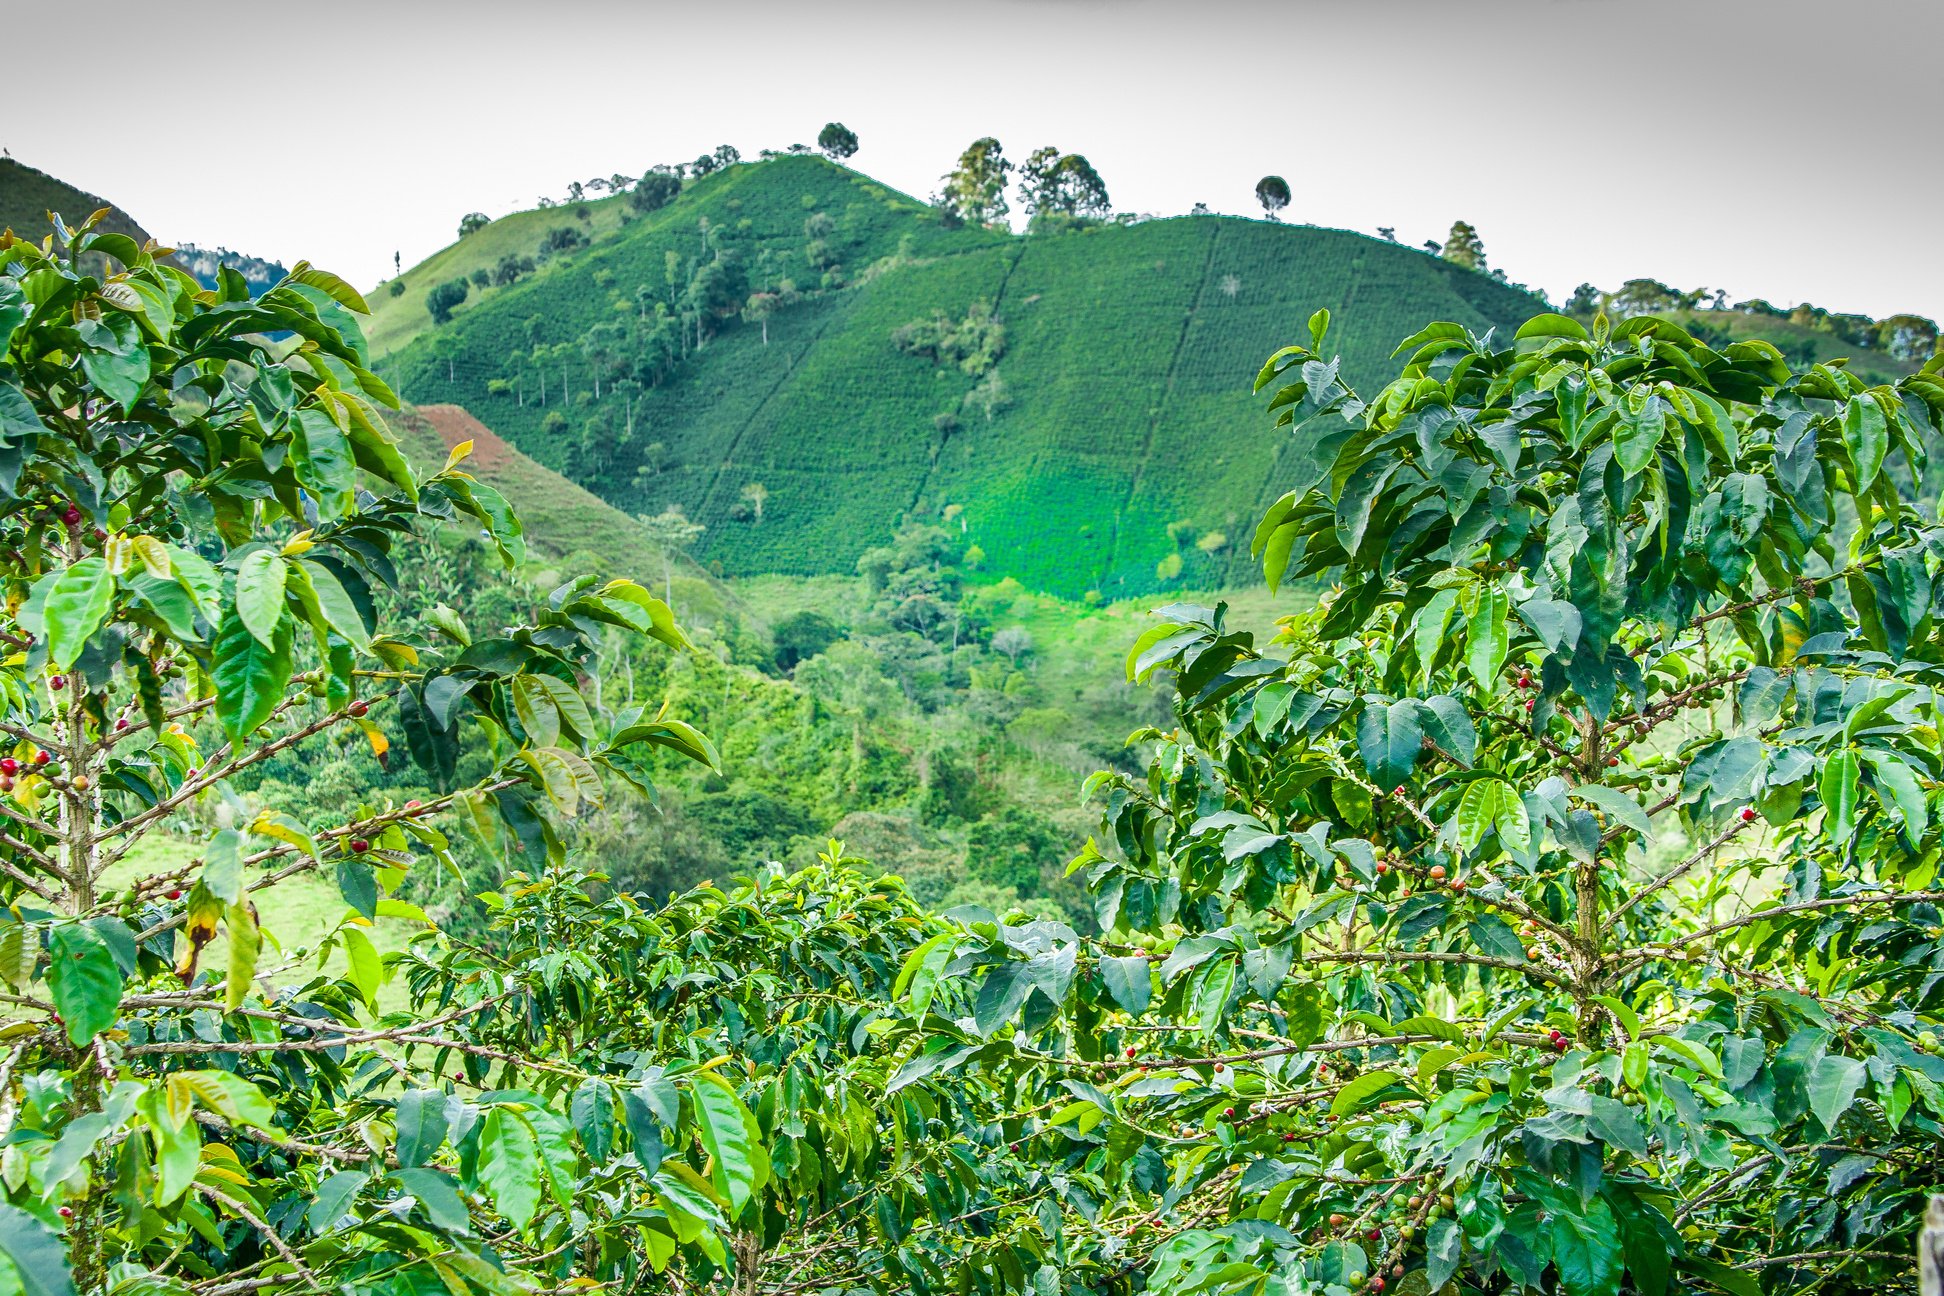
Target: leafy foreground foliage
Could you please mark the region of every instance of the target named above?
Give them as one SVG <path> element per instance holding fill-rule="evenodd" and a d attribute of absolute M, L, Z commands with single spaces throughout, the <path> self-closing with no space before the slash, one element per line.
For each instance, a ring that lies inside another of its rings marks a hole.
<path fill-rule="evenodd" d="M 588 705 L 578 687 L 600 638 L 622 632 L 684 646 L 665 606 L 628 582 L 569 582 L 530 623 L 484 639 L 448 615 L 443 643 L 408 644 L 376 625 L 372 589 L 389 582 L 393 548 L 421 523 L 467 517 L 512 561 L 523 541 L 504 500 L 455 466 L 419 480 L 374 417 L 391 395 L 366 369 L 355 291 L 305 264 L 253 303 L 238 284 L 210 293 L 130 240 L 83 226 L 35 244 L 0 243 L 0 509 L 10 550 L 1 685 L 8 750 L 0 765 L 0 970 L 9 1017 L 0 1030 L 0 1275 L 37 1296 L 102 1291 L 241 1293 L 285 1288 L 507 1293 L 565 1277 L 634 1281 L 672 1265 L 702 1283 L 813 1221 L 835 1228 L 862 1211 L 890 1221 L 913 1202 L 970 1203 L 987 1169 L 960 1143 L 918 1144 L 948 1112 L 916 1086 L 886 1104 L 868 1016 L 904 953 L 929 933 L 896 884 L 863 882 L 843 863 L 727 896 L 703 891 L 650 917 L 565 868 L 560 821 L 601 800 L 606 782 L 632 783 L 657 745 L 713 764 L 710 745 L 686 725 Z M 110 887 L 109 869 L 180 810 L 227 796 L 232 774 L 350 727 L 384 756 L 395 733 L 446 793 L 323 825 L 270 808 L 216 831 L 186 868 Z M 380 959 L 364 929 L 377 916 L 423 919 L 394 893 L 412 870 L 450 862 L 442 818 L 528 866 L 494 898 L 493 930 L 471 947 L 429 928 L 407 953 Z M 347 908 L 315 949 L 278 950 L 251 897 L 312 868 L 333 871 Z M 862 1250 L 803 1247 L 792 1259 L 795 1278 L 880 1263 Z M 346 954 L 346 975 L 301 977 L 307 955 Z M 380 986 L 403 973 L 409 1006 L 381 1012 Z M 126 267 L 106 280 L 76 271 L 92 255 Z"/>
<path fill-rule="evenodd" d="M 1269 576 L 1322 576 L 1338 587 L 1315 611 L 1289 618 L 1268 652 L 1224 626 L 1223 611 L 1175 606 L 1130 654 L 1129 673 L 1174 672 L 1181 700 L 1146 777 L 1099 776 L 1102 832 L 1080 859 L 1106 936 L 1084 941 L 1057 924 L 975 921 L 926 945 L 906 969 L 914 1009 L 949 984 L 974 1005 L 964 1017 L 934 1008 L 920 1068 L 983 1064 L 1044 1101 L 1018 1135 L 1067 1176 L 1066 1281 L 1113 1283 L 1128 1269 L 1165 1292 L 1505 1291 L 1873 1291 L 1902 1278 L 1944 1118 L 1944 1060 L 1937 1055 L 1939 940 L 1939 534 L 1902 497 L 1944 412 L 1941 366 L 1871 389 L 1837 367 L 1792 372 L 1759 342 L 1712 351 L 1665 321 L 1640 317 L 1610 331 L 1542 315 L 1505 348 L 1446 324 L 1407 340 L 1404 374 L 1365 404 L 1324 357 L 1321 315 L 1309 344 L 1278 352 L 1261 374 L 1282 422 L 1316 434 L 1316 477 L 1276 502 L 1256 534 Z M 1670 862 L 1646 849 L 1666 836 L 1692 843 Z"/>

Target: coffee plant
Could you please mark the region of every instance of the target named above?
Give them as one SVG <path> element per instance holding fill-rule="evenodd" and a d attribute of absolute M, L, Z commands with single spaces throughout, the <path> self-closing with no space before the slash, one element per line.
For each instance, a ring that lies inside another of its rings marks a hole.
<path fill-rule="evenodd" d="M 965 914 L 908 961 L 908 1008 L 945 983 L 959 986 L 972 1012 L 928 1011 L 908 1065 L 985 1069 L 1021 1093 L 1012 1135 L 1065 1176 L 1065 1282 L 1181 1293 L 1507 1292 L 1615 1293 L 1873 1291 L 1908 1280 L 1913 1229 L 1936 1176 L 1944 1079 L 1935 1033 L 1943 974 L 1938 685 L 1944 682 L 1944 534 L 1915 501 L 1944 406 L 1943 360 L 1894 385 L 1869 386 L 1836 364 L 1792 369 L 1764 342 L 1707 347 L 1667 320 L 1534 318 L 1507 342 L 1438 323 L 1404 342 L 1402 374 L 1366 402 L 1343 383 L 1317 316 L 1308 343 L 1277 352 L 1258 378 L 1305 474 L 1264 516 L 1254 541 L 1270 583 L 1298 578 L 1324 591 L 1265 644 L 1229 625 L 1223 608 L 1169 606 L 1129 655 L 1129 676 L 1172 679 L 1177 727 L 1138 734 L 1155 753 L 1145 774 L 1095 777 L 1102 828 L 1078 859 L 1104 935 Z"/>

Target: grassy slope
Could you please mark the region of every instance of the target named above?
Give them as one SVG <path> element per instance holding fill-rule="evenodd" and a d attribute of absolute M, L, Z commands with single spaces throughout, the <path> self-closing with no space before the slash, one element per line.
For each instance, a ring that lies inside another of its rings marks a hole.
<path fill-rule="evenodd" d="M 631 517 L 516 450 L 461 407 L 437 406 L 406 407 L 387 418 L 407 457 L 423 471 L 437 470 L 453 447 L 469 439 L 474 445 L 465 470 L 508 497 L 521 517 L 533 556 L 542 561 L 574 557 L 602 576 L 626 576 L 661 591 L 663 579 L 672 574 L 677 603 L 685 617 L 713 618 L 728 610 L 741 610 L 723 583 L 686 556 L 674 555 L 670 569 L 665 569 L 663 549 L 649 540 Z"/>
<path fill-rule="evenodd" d="M 1248 383 L 1265 355 L 1294 336 L 1317 306 L 1336 312 L 1349 375 L 1364 385 L 1382 380 L 1391 343 L 1433 317 L 1479 327 L 1513 324 L 1537 309 L 1529 297 L 1418 252 L 1349 233 L 1222 218 L 1186 218 L 1034 239 L 941 226 L 930 208 L 820 159 L 794 157 L 733 168 L 692 186 L 675 204 L 514 288 L 490 290 L 442 333 L 457 355 L 449 370 L 424 336 L 394 355 L 383 371 L 415 400 L 463 403 L 548 467 L 569 466 L 567 441 L 542 432 L 544 414 L 560 407 L 557 375 L 549 408 L 485 392 L 538 317 L 541 341 L 566 342 L 623 307 L 637 285 L 661 286 L 665 251 L 693 252 L 700 217 L 779 259 L 801 257 L 805 214 L 821 210 L 837 224 L 832 242 L 856 287 L 810 299 L 772 320 L 768 347 L 751 326 L 729 325 L 677 378 L 641 400 L 634 444 L 612 446 L 612 463 L 584 484 L 630 513 L 678 502 L 710 529 L 697 551 L 731 574 L 844 572 L 905 515 L 933 516 L 955 502 L 992 571 L 1066 596 L 1097 588 L 1112 598 L 1157 590 L 1156 563 L 1176 548 L 1168 523 L 1224 532 L 1231 545 L 1212 557 L 1187 546 L 1181 584 L 1201 587 L 1247 578 L 1246 528 L 1281 480 L 1273 465 L 1285 439 L 1269 431 Z M 956 316 L 979 298 L 995 303 L 1009 330 L 1001 372 L 1012 402 L 991 421 L 960 408 L 972 378 L 896 352 L 891 330 L 939 309 Z M 637 483 L 635 469 L 647 442 L 662 442 L 675 466 Z M 764 520 L 736 521 L 731 515 L 748 483 L 768 489 Z M 957 410 L 961 428 L 941 437 L 934 416 Z M 903 250 L 895 269 L 863 270 Z M 568 365 L 570 386 L 585 389 L 590 379 Z M 780 272 L 808 278 L 799 259 Z M 587 408 L 568 406 L 574 429 Z"/>
<path fill-rule="evenodd" d="M 398 277 L 406 289 L 393 297 L 389 281 L 365 293 L 372 310 L 365 330 L 374 354 L 382 356 L 401 347 L 431 325 L 425 297 L 435 285 L 456 278 L 468 279 L 476 269 L 492 270 L 506 253 L 532 257 L 549 228 L 572 225 L 594 240 L 603 240 L 620 230 L 630 215 L 625 195 L 587 201 L 588 220 L 579 220 L 575 206 L 535 209 L 507 215 L 444 248 Z M 486 300 L 493 290 L 473 289 L 471 298 L 455 311 L 462 316 Z M 540 274 L 554 273 L 558 265 L 549 265 Z"/>

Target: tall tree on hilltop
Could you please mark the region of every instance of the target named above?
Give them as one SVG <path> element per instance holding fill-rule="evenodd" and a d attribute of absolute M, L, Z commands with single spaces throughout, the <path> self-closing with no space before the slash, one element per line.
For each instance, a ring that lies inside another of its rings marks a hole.
<path fill-rule="evenodd" d="M 1291 196 L 1290 188 L 1282 176 L 1268 175 L 1260 179 L 1255 189 L 1255 195 L 1270 220 L 1277 220 L 1279 211 L 1289 203 Z"/>
<path fill-rule="evenodd" d="M 1051 216 L 1072 219 L 1099 219 L 1110 212 L 1110 200 L 1103 180 L 1083 155 L 1061 153 L 1056 147 L 1046 146 L 1034 151 L 1020 168 L 1020 194 L 1022 207 L 1032 218 Z"/>
<path fill-rule="evenodd" d="M 1439 252 L 1443 259 L 1466 268 L 1483 271 L 1487 268 L 1485 251 L 1481 240 L 1475 228 L 1466 221 L 1454 221 L 1446 241 Z"/>
<path fill-rule="evenodd" d="M 1013 164 L 1004 157 L 1000 141 L 989 136 L 974 141 L 961 155 L 955 168 L 943 178 L 942 204 L 968 224 L 985 225 L 1003 220 L 1010 213 L 1005 194 L 1008 174 L 1013 170 Z"/>
<path fill-rule="evenodd" d="M 858 135 L 840 122 L 830 122 L 823 127 L 817 138 L 817 147 L 829 157 L 840 162 L 847 160 L 859 150 Z"/>

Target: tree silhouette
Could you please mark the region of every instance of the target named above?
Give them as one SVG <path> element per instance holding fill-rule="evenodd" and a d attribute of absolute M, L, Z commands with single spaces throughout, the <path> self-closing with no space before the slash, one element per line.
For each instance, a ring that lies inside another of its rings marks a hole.
<path fill-rule="evenodd" d="M 1275 175 L 1266 175 L 1260 179 L 1255 188 L 1255 195 L 1270 220 L 1277 220 L 1279 211 L 1289 203 L 1292 194 L 1287 183 L 1282 177 Z"/>
<path fill-rule="evenodd" d="M 1461 220 L 1454 223 L 1440 252 L 1443 259 L 1466 268 L 1483 271 L 1487 266 L 1485 250 L 1476 229 L 1467 222 Z"/>
<path fill-rule="evenodd" d="M 817 138 L 817 147 L 829 157 L 840 162 L 847 160 L 859 150 L 858 135 L 840 122 L 830 122 L 823 127 Z"/>

